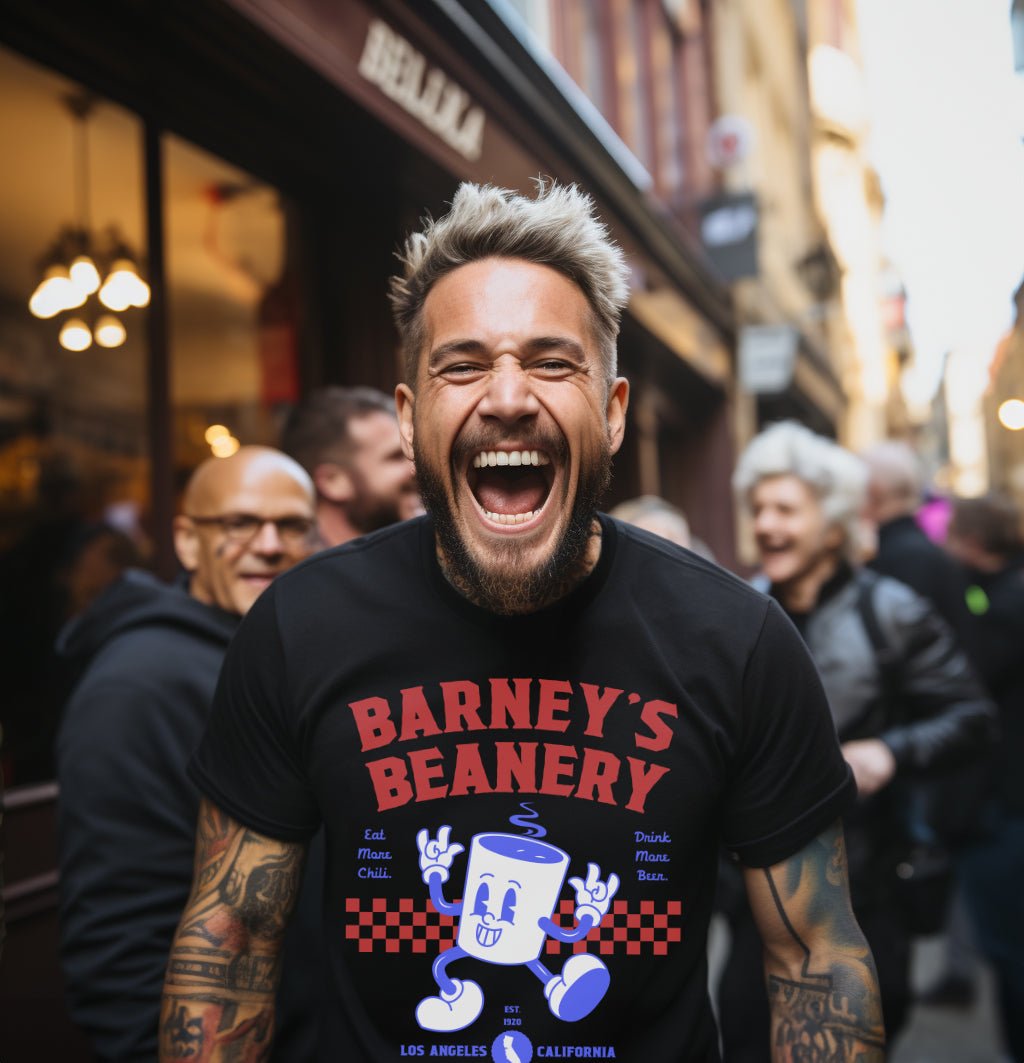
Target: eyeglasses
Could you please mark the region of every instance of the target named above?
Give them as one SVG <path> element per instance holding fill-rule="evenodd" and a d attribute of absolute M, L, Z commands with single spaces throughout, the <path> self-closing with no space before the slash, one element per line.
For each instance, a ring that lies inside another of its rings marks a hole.
<path fill-rule="evenodd" d="M 282 543 L 289 546 L 303 545 L 311 539 L 315 523 L 314 519 L 295 516 L 276 518 L 268 518 L 254 514 L 234 513 L 216 516 L 201 516 L 185 515 L 197 525 L 211 525 L 219 527 L 227 540 L 236 543 L 247 543 L 255 537 L 265 524 L 269 523 L 273 524 Z"/>

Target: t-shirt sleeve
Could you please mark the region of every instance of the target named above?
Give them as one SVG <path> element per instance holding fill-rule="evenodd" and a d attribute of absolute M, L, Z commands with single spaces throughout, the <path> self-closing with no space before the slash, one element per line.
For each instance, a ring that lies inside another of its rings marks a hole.
<path fill-rule="evenodd" d="M 303 766 L 288 694 L 287 669 L 272 585 L 260 596 L 237 630 L 225 658 L 205 733 L 189 765 L 189 774 L 200 790 L 215 804 L 243 824 L 270 837 L 291 841 L 310 838 L 320 821 L 317 803 Z"/>
<path fill-rule="evenodd" d="M 766 867 L 790 857 L 847 810 L 856 793 L 852 775 L 842 756 L 824 691 L 815 667 L 799 634 L 779 607 L 771 601 L 743 678 L 740 746 L 723 822 L 723 840 L 745 866 Z"/>

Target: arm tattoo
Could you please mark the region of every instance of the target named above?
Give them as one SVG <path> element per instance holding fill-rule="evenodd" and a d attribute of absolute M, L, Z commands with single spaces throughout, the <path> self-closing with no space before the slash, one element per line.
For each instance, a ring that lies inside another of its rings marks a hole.
<path fill-rule="evenodd" d="M 772 1059 L 793 1063 L 875 1063 L 884 1060 L 884 1033 L 876 975 L 869 949 L 849 906 L 845 847 L 841 828 L 836 825 L 783 865 L 764 870 L 769 897 L 791 952 L 800 958 L 781 971 L 769 960 L 768 992 L 772 1015 Z"/>
<path fill-rule="evenodd" d="M 301 874 L 303 846 L 270 839 L 246 829 L 204 800 L 200 813 L 193 889 L 169 955 L 160 1028 L 161 1059 L 253 1063 L 269 1058 L 273 1026 L 273 998 L 277 983 L 279 953 L 286 925 L 297 895 Z"/>

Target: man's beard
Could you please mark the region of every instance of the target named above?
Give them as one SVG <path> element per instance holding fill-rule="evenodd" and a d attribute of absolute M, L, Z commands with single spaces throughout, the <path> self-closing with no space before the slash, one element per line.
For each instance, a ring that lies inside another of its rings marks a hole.
<path fill-rule="evenodd" d="M 372 493 L 367 481 L 361 472 L 350 467 L 348 471 L 355 488 L 354 496 L 348 507 L 347 514 L 349 522 L 362 534 L 367 534 L 400 521 L 399 501 L 398 497 L 387 497 Z"/>
<path fill-rule="evenodd" d="M 515 615 L 533 612 L 561 598 L 587 575 L 586 559 L 597 507 L 611 480 L 612 453 L 607 441 L 602 441 L 600 452 L 589 468 L 582 468 L 570 518 L 549 557 L 534 569 L 524 569 L 521 564 L 518 544 L 513 540 L 494 551 L 492 562 L 486 567 L 475 558 L 459 532 L 443 475 L 433 468 L 414 442 L 416 469 L 421 498 L 433 521 L 447 579 L 469 600 L 499 615 Z M 468 452 L 493 448 L 486 444 L 467 441 L 456 446 L 453 457 L 455 468 L 465 468 L 465 463 L 458 458 Z M 537 449 L 559 454 L 563 467 L 568 463 L 568 452 L 563 439 L 557 446 L 531 444 L 523 449 Z"/>

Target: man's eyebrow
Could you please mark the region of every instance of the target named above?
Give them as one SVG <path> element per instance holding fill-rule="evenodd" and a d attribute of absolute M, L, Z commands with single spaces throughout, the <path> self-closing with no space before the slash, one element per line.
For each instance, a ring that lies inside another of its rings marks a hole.
<path fill-rule="evenodd" d="M 481 354 L 485 349 L 484 344 L 477 340 L 469 339 L 461 339 L 442 344 L 430 352 L 427 366 L 433 366 L 442 361 L 452 354 L 459 355 Z"/>
<path fill-rule="evenodd" d="M 527 341 L 524 346 L 528 354 L 534 355 L 552 351 L 563 351 L 582 363 L 586 359 L 586 353 L 583 347 L 578 341 L 566 336 L 540 336 Z M 459 339 L 442 344 L 429 353 L 428 366 L 433 367 L 452 355 L 478 355 L 486 353 L 486 346 L 481 341 L 472 339 Z"/>
<path fill-rule="evenodd" d="M 537 354 L 552 351 L 563 351 L 572 356 L 579 361 L 585 361 L 586 353 L 582 345 L 577 341 L 568 337 L 560 336 L 547 336 L 536 338 L 527 342 L 526 348 L 530 354 Z"/>

